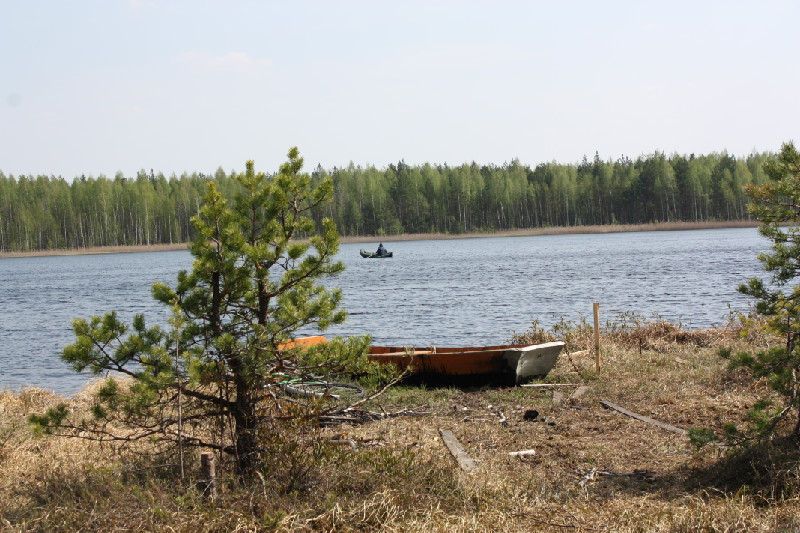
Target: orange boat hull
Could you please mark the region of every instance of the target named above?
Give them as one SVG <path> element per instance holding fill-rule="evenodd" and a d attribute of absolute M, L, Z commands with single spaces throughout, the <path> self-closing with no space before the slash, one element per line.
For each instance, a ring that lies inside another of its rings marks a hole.
<path fill-rule="evenodd" d="M 417 350 L 411 350 L 400 347 L 387 347 L 371 346 L 368 358 L 374 361 L 387 364 L 393 364 L 401 370 L 411 368 L 413 373 L 432 378 L 440 377 L 463 378 L 497 378 L 517 384 L 538 377 L 545 376 L 553 367 L 564 345 L 561 341 L 537 345 L 509 345 L 478 347 L 434 347 Z"/>
<path fill-rule="evenodd" d="M 448 379 L 493 380 L 499 378 L 503 381 L 518 384 L 534 378 L 546 376 L 555 364 L 557 358 L 564 346 L 564 342 L 552 342 L 536 345 L 507 345 L 476 347 L 431 347 L 420 349 L 412 349 L 401 347 L 370 346 L 368 358 L 379 363 L 395 365 L 401 371 L 410 370 L 415 375 L 435 380 Z M 300 338 L 285 344 L 281 348 L 305 347 L 327 342 L 327 338 L 320 336 Z"/>

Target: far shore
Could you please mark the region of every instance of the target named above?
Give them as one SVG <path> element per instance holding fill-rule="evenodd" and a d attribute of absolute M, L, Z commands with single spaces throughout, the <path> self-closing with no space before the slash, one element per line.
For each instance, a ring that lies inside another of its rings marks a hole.
<path fill-rule="evenodd" d="M 725 222 L 666 222 L 647 224 L 625 225 L 601 225 L 535 228 L 503 231 L 454 234 L 409 234 L 374 236 L 342 236 L 340 243 L 367 243 L 456 239 L 494 237 L 508 237 L 577 234 L 600 234 L 626 232 L 687 230 L 756 227 L 760 225 L 757 221 L 729 221 Z M 184 250 L 188 249 L 188 243 L 93 247 L 22 252 L 0 252 L 0 258 L 10 258 L 65 255 L 80 255 Z"/>

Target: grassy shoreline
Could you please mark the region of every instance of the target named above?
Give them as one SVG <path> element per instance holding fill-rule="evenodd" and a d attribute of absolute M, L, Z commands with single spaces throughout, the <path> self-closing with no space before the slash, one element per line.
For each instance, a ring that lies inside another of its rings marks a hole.
<path fill-rule="evenodd" d="M 75 412 L 89 413 L 91 386 L 69 400 L 38 389 L 0 392 L 0 510 L 0 530 L 20 532 L 61 531 L 166 531 L 201 533 L 232 531 L 307 533 L 314 531 L 376 531 L 450 533 L 601 531 L 619 533 L 698 531 L 800 531 L 800 450 L 782 438 L 739 452 L 713 447 L 696 450 L 685 436 L 604 408 L 605 400 L 678 428 L 705 427 L 722 434 L 725 422 L 745 423 L 748 407 L 770 389 L 742 372 L 729 370 L 717 348 L 758 349 L 765 341 L 759 337 L 745 338 L 734 328 L 688 332 L 667 324 L 649 323 L 631 329 L 607 328 L 600 334 L 604 367 L 597 373 L 593 356 L 585 351 L 593 341 L 588 328 L 573 330 L 565 339 L 571 352 L 562 355 L 540 387 L 430 387 L 398 386 L 362 408 L 396 416 L 320 428 L 315 436 L 325 454 L 299 459 L 312 468 L 292 492 L 268 476 L 245 486 L 230 481 L 230 465 L 218 456 L 218 500 L 206 502 L 194 484 L 199 480 L 198 449 L 187 453 L 187 479 L 182 481 L 144 441 L 127 450 L 86 440 L 53 436 L 36 439 L 27 426 L 26 417 L 66 401 Z M 479 469 L 465 473 L 441 441 L 440 429 L 450 430 Z M 276 477 L 282 472 L 277 462 L 268 471 Z M 510 455 L 525 450 L 529 455 Z"/>
<path fill-rule="evenodd" d="M 577 234 L 600 234 L 626 232 L 657 231 L 668 231 L 731 228 L 758 227 L 759 223 L 755 221 L 729 221 L 725 222 L 668 222 L 628 225 L 599 225 L 537 228 L 491 232 L 452 234 L 409 234 L 377 236 L 343 236 L 340 243 L 361 243 L 394 242 L 424 240 L 441 240 L 492 237 L 508 237 Z M 188 249 L 188 243 L 176 243 L 172 244 L 163 244 L 128 246 L 113 246 L 34 251 L 30 252 L 0 252 L 0 258 L 36 257 L 44 256 L 106 254 L 115 253 L 151 252 L 182 250 Z"/>

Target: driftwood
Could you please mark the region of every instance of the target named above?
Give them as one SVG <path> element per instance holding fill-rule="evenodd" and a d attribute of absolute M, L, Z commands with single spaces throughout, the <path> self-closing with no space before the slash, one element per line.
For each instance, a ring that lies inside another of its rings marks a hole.
<path fill-rule="evenodd" d="M 664 430 L 683 435 L 687 434 L 686 430 L 667 424 L 637 413 L 628 410 L 605 400 L 601 400 L 600 402 L 603 407 L 619 412 L 625 415 L 652 425 L 659 427 Z"/>
<path fill-rule="evenodd" d="M 453 433 L 449 430 L 439 429 L 439 432 L 443 441 L 452 455 L 457 461 L 462 470 L 469 473 L 477 471 L 478 468 L 474 460 L 467 455 Z"/>

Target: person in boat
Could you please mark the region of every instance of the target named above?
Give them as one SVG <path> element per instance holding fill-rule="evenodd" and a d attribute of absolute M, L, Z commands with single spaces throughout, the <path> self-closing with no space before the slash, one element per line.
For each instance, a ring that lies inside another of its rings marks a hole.
<path fill-rule="evenodd" d="M 386 249 L 383 245 L 384 244 L 380 243 L 378 248 L 376 254 L 381 256 L 387 254 L 387 250 Z"/>

